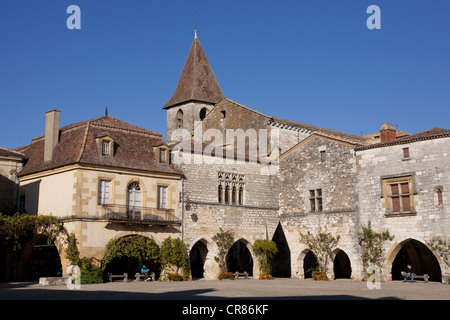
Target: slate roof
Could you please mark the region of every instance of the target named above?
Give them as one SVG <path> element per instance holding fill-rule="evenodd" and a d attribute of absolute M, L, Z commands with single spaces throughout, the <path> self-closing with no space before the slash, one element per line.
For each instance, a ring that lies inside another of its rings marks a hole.
<path fill-rule="evenodd" d="M 107 115 L 95 119 L 68 125 L 60 129 L 59 141 L 56 147 L 52 161 L 44 162 L 44 149 L 45 139 L 43 135 L 32 140 L 31 144 L 15 150 L 24 154 L 28 160 L 19 176 L 23 176 L 74 164 L 80 164 L 102 166 L 124 169 L 132 169 L 150 172 L 182 175 L 181 171 L 172 165 L 158 164 L 153 148 L 165 144 L 161 134 L 135 126 Z M 101 156 L 97 149 L 96 139 L 106 135 L 114 139 L 114 152 L 111 158 Z"/>
<path fill-rule="evenodd" d="M 193 41 L 181 75 L 173 95 L 169 101 L 162 108 L 166 109 L 185 102 L 194 101 L 205 102 L 215 104 L 219 102 L 225 97 L 221 90 L 219 85 L 210 65 L 197 37 Z"/>

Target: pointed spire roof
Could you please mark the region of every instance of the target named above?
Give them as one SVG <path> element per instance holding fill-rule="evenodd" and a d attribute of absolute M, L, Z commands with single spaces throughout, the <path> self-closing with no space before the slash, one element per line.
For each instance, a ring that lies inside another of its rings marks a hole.
<path fill-rule="evenodd" d="M 169 101 L 164 105 L 163 109 L 167 109 L 179 104 L 190 101 L 197 101 L 215 104 L 219 102 L 225 97 L 221 90 L 214 74 L 197 36 L 197 30 L 195 30 L 195 36 L 186 61 L 184 67 L 173 95 Z"/>

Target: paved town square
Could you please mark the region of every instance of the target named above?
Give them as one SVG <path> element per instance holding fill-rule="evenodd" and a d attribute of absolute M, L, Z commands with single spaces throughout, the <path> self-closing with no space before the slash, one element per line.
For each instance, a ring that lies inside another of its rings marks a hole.
<path fill-rule="evenodd" d="M 240 280 L 204 280 L 173 282 L 142 282 L 130 281 L 126 283 L 118 281 L 97 284 L 81 285 L 81 289 L 70 290 L 65 285 L 55 286 L 43 286 L 36 283 L 0 283 L 0 300 L 7 300 L 96 300 L 219 300 L 223 299 L 230 300 L 365 300 L 450 300 L 450 285 L 438 283 L 424 283 L 418 281 L 414 283 L 398 281 L 380 282 L 380 289 L 369 289 L 364 281 L 343 280 L 325 281 L 280 279 L 268 280 Z"/>

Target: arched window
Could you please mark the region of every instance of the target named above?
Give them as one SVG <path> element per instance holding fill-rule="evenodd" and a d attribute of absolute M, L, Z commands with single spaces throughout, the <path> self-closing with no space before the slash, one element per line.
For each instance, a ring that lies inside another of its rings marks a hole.
<path fill-rule="evenodd" d="M 205 107 L 206 108 L 202 108 L 200 111 L 200 112 L 199 116 L 201 121 L 205 118 L 208 112 L 208 109 Z"/>
<path fill-rule="evenodd" d="M 127 192 L 127 214 L 129 219 L 135 219 L 139 220 L 140 218 L 141 209 L 142 201 L 142 195 L 141 188 L 138 182 L 132 182 L 128 185 Z"/>
<path fill-rule="evenodd" d="M 218 189 L 218 202 L 221 203 L 223 202 L 223 188 L 221 184 L 219 184 Z"/>
<path fill-rule="evenodd" d="M 238 199 L 238 203 L 239 205 L 243 205 L 243 193 L 244 191 L 242 186 L 240 186 L 239 190 Z"/>
<path fill-rule="evenodd" d="M 237 191 L 236 186 L 233 186 L 232 189 L 232 204 L 236 204 L 237 196 Z"/>
<path fill-rule="evenodd" d="M 183 113 L 182 109 L 180 109 L 177 111 L 176 118 L 176 128 L 183 128 Z"/>
<path fill-rule="evenodd" d="M 228 185 L 226 185 L 225 190 L 225 194 L 224 196 L 225 200 L 225 204 L 229 204 L 229 193 L 230 189 Z"/>

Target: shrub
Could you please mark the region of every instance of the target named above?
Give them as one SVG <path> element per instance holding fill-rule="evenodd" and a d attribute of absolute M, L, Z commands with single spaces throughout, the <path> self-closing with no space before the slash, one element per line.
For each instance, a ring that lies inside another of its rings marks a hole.
<path fill-rule="evenodd" d="M 167 273 L 166 276 L 166 280 L 169 281 L 182 281 L 184 280 L 183 276 L 177 273 Z"/>
<path fill-rule="evenodd" d="M 234 280 L 235 278 L 233 273 L 231 272 L 224 272 L 220 274 L 218 278 L 219 280 L 223 280 L 225 279 L 230 280 Z"/>
<path fill-rule="evenodd" d="M 175 276 L 181 268 L 183 272 L 183 277 L 180 274 L 181 280 L 188 280 L 190 267 L 189 266 L 189 257 L 187 251 L 187 245 L 181 240 L 179 238 L 173 239 L 170 236 L 164 240 L 160 250 L 160 260 L 163 271 L 161 275 L 162 280 L 174 281 L 178 281 Z M 173 273 L 170 271 L 175 271 Z"/>
<path fill-rule="evenodd" d="M 81 271 L 80 278 L 80 283 L 83 284 L 102 283 L 103 281 L 103 273 L 100 267 L 93 265 L 91 260 L 88 258 L 84 257 L 80 259 L 79 258 L 80 273 Z"/>
<path fill-rule="evenodd" d="M 329 279 L 324 271 L 316 270 L 312 272 L 312 276 L 313 280 L 326 281 L 330 280 Z"/>
<path fill-rule="evenodd" d="M 273 280 L 273 276 L 271 274 L 267 273 L 263 272 L 265 273 L 261 273 L 259 277 L 260 280 Z"/>
<path fill-rule="evenodd" d="M 278 251 L 276 244 L 270 240 L 256 240 L 252 248 L 253 251 L 257 257 L 260 266 L 260 270 L 264 275 L 264 273 L 269 274 L 271 271 L 271 266 L 269 261 Z"/>

